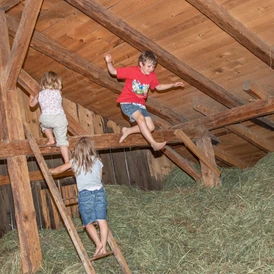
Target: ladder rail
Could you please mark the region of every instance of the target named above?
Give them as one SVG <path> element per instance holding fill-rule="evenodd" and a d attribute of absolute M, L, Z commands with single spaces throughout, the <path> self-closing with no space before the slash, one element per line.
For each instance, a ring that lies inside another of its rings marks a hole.
<path fill-rule="evenodd" d="M 70 217 L 67 213 L 67 211 L 60 194 L 51 174 L 50 173 L 46 163 L 34 138 L 31 133 L 30 129 L 27 123 L 25 121 L 24 128 L 25 134 L 29 142 L 31 148 L 34 154 L 38 164 L 43 174 L 57 207 L 66 227 L 79 256 L 83 264 L 87 274 L 95 274 L 95 271 L 91 263 L 87 253 L 78 234 Z"/>

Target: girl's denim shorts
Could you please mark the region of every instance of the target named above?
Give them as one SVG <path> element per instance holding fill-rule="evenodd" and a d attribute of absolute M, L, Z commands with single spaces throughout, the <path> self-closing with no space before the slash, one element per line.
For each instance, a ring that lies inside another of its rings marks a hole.
<path fill-rule="evenodd" d="M 130 122 L 135 122 L 135 121 L 132 117 L 132 116 L 138 109 L 141 112 L 144 117 L 150 117 L 150 115 L 147 110 L 145 106 L 137 103 L 120 103 L 120 106 L 123 113 L 130 118 Z"/>
<path fill-rule="evenodd" d="M 85 226 L 98 220 L 106 220 L 106 210 L 107 206 L 106 201 L 106 194 L 104 189 L 103 187 L 98 190 L 91 191 L 87 190 L 83 190 L 79 192 L 78 197 L 78 199 L 79 209 L 83 224 Z"/>

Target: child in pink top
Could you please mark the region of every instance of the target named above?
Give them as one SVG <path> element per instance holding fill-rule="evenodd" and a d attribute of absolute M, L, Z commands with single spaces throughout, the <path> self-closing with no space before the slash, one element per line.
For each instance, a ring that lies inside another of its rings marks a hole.
<path fill-rule="evenodd" d="M 112 56 L 106 53 L 105 58 L 109 74 L 116 75 L 118 79 L 126 79 L 125 84 L 120 95 L 117 100 L 120 104 L 123 113 L 129 117 L 131 122 L 137 121 L 137 125 L 129 128 L 125 127 L 122 128 L 122 135 L 119 142 L 121 143 L 128 135 L 141 132 L 142 134 L 150 144 L 155 151 L 160 150 L 166 145 L 166 141 L 160 143 L 155 141 L 151 133 L 155 128 L 154 124 L 149 114 L 146 109 L 145 104 L 149 89 L 164 90 L 174 87 L 184 86 L 183 82 L 179 82 L 168 84 L 160 84 L 154 71 L 158 60 L 156 55 L 151 51 L 143 51 L 139 57 L 138 66 L 119 68 L 114 68 L 112 61 Z"/>
<path fill-rule="evenodd" d="M 34 107 L 39 103 L 42 113 L 39 119 L 41 128 L 43 132 L 44 132 L 48 139 L 47 145 L 51 145 L 55 144 L 54 135 L 56 139 L 56 146 L 60 148 L 65 163 L 69 162 L 69 144 L 67 138 L 67 130 L 68 122 L 62 106 L 62 98 L 61 94 L 62 84 L 62 79 L 55 72 L 49 71 L 44 74 L 41 80 L 41 91 L 35 96 L 30 96 L 29 106 Z"/>

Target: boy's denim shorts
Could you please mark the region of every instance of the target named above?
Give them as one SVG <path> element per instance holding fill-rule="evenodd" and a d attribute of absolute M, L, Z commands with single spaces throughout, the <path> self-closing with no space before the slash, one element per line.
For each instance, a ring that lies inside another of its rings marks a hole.
<path fill-rule="evenodd" d="M 150 117 L 150 115 L 147 110 L 145 106 L 137 103 L 120 103 L 120 106 L 123 113 L 130 118 L 130 122 L 135 122 L 135 121 L 132 117 L 132 116 L 138 109 L 141 112 L 144 117 Z"/>
<path fill-rule="evenodd" d="M 107 208 L 106 200 L 106 196 L 104 188 L 103 187 L 98 190 L 91 191 L 87 190 L 83 190 L 79 192 L 78 197 L 78 199 L 79 209 L 83 224 L 85 226 L 98 220 L 106 220 L 106 206 Z"/>

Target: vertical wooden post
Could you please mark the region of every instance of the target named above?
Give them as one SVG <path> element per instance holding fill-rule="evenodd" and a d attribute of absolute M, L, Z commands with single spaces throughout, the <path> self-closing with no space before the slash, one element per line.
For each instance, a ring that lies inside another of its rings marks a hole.
<path fill-rule="evenodd" d="M 217 168 L 217 164 L 216 166 L 214 151 L 211 140 L 208 134 L 206 133 L 200 138 L 196 141 L 196 144 L 199 149 L 206 155 L 209 162 L 210 162 L 211 166 L 215 166 L 216 170 Z M 221 185 L 220 176 L 221 175 L 217 175 L 214 171 L 201 161 L 200 160 L 202 176 L 204 184 L 207 187 L 212 187 L 219 186 Z"/>
<path fill-rule="evenodd" d="M 9 43 L 8 30 L 4 11 L 0 10 L 0 31 L 1 37 L 0 60 L 0 74 L 1 96 L 0 100 L 3 107 L 1 111 L 3 115 L 1 128 L 4 132 L 3 139 L 12 140 L 21 140 L 25 139 L 24 135 L 22 118 L 20 110 L 16 85 L 17 79 L 27 52 L 30 39 L 42 4 L 42 0 L 27 0 L 25 6 L 17 33 L 13 43 L 12 49 L 10 52 Z M 7 159 L 8 170 L 10 178 L 14 201 L 16 221 L 19 239 L 23 273 L 32 273 L 37 271 L 40 267 L 42 262 L 42 258 L 35 211 L 33 202 L 27 163 L 25 154 L 20 156 L 12 157 Z"/>

